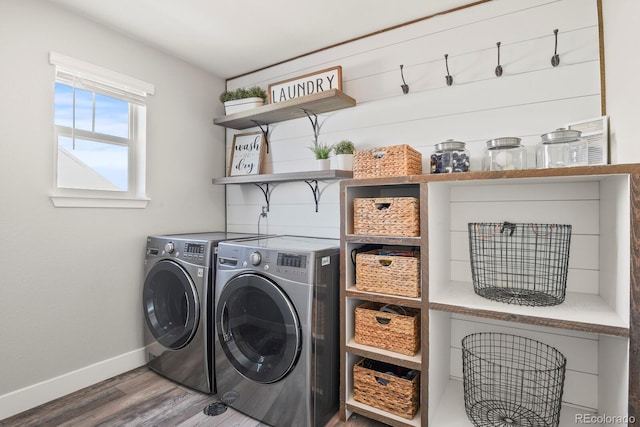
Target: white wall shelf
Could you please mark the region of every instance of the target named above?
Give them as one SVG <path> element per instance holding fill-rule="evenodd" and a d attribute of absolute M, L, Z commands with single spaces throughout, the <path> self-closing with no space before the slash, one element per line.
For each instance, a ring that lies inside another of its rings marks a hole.
<path fill-rule="evenodd" d="M 273 183 L 312 180 L 349 179 L 353 177 L 353 172 L 348 170 L 319 170 L 317 171 L 311 171 L 269 174 L 247 175 L 216 178 L 212 178 L 212 183 L 216 185 L 237 184 Z"/>
<path fill-rule="evenodd" d="M 239 130 L 279 122 L 285 121 L 307 116 L 309 114 L 319 114 L 356 106 L 356 100 L 337 89 L 332 89 L 327 91 L 317 93 L 277 103 L 268 104 L 264 106 L 217 118 L 214 119 L 214 124 Z"/>
<path fill-rule="evenodd" d="M 265 174 L 236 176 L 217 178 L 212 179 L 213 185 L 244 184 L 253 184 L 259 187 L 263 193 L 268 212 L 269 208 L 271 192 L 274 189 L 268 184 L 273 183 L 278 183 L 300 181 L 306 182 L 309 186 L 312 192 L 315 203 L 315 211 L 318 212 L 318 207 L 320 195 L 320 191 L 318 185 L 318 181 L 352 178 L 353 174 L 352 171 L 344 170 L 322 170 L 320 171 L 297 172 L 276 174 Z"/>

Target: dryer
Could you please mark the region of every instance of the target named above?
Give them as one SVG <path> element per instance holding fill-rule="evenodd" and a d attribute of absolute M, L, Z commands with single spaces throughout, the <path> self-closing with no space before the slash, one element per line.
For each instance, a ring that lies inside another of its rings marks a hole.
<path fill-rule="evenodd" d="M 215 276 L 215 254 L 218 243 L 225 240 L 255 237 L 256 235 L 237 233 L 212 232 L 206 233 L 149 236 L 147 240 L 142 297 L 145 322 L 144 339 L 148 367 L 162 375 L 181 384 L 206 393 L 215 393 L 212 359 L 213 337 L 209 325 L 212 321 L 213 307 L 213 287 Z"/>
<path fill-rule="evenodd" d="M 215 364 L 218 395 L 223 402 L 252 417 L 273 426 L 324 426 L 338 410 L 339 372 L 338 296 L 339 292 L 339 240 L 291 236 L 277 236 L 239 242 L 222 242 L 219 246 L 217 272 L 215 326 Z"/>

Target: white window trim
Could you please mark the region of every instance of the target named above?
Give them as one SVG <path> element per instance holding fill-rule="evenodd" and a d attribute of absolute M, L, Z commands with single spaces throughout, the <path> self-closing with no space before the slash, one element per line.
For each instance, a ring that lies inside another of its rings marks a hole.
<path fill-rule="evenodd" d="M 111 198 L 102 196 L 76 195 L 72 196 L 51 195 L 50 198 L 55 207 L 72 207 L 105 208 L 137 208 L 142 209 L 146 207 L 150 199 L 145 197 L 135 198 Z"/>
<path fill-rule="evenodd" d="M 57 69 L 68 70 L 80 76 L 88 78 L 95 82 L 105 82 L 107 86 L 112 86 L 112 82 L 116 82 L 127 92 L 122 92 L 129 95 L 128 100 L 135 103 L 137 99 L 143 99 L 148 95 L 154 95 L 155 89 L 152 84 L 54 52 L 50 52 L 49 61 Z M 114 192 L 111 196 L 109 191 L 68 189 L 58 188 L 55 184 L 57 177 L 53 176 L 54 188 L 49 197 L 55 207 L 87 207 L 110 208 L 145 208 L 150 200 L 145 194 L 134 195 Z M 146 143 L 139 143 L 141 139 L 137 138 L 135 149 L 129 153 L 135 157 L 137 166 L 135 177 L 130 176 L 130 181 L 135 180 L 137 189 L 146 189 L 145 181 L 146 175 Z M 57 138 L 55 138 L 54 163 L 54 176 L 57 169 Z M 140 132 L 146 132 L 146 126 L 140 126 Z M 146 117 L 136 119 L 146 121 Z M 146 140 L 143 134 L 142 141 Z"/>

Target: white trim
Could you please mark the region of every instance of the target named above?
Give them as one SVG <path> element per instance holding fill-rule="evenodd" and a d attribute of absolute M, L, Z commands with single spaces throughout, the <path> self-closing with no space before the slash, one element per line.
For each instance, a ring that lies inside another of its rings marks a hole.
<path fill-rule="evenodd" d="M 104 68 L 54 52 L 50 52 L 49 59 L 50 64 L 77 72 L 97 81 L 116 82 L 122 84 L 123 88 L 129 91 L 153 95 L 155 91 L 154 85 L 138 79 Z"/>
<path fill-rule="evenodd" d="M 133 208 L 142 209 L 146 208 L 150 199 L 145 197 L 135 198 L 102 197 L 98 196 L 79 196 L 57 195 L 53 194 L 49 196 L 55 207 L 78 207 L 101 208 Z"/>
<path fill-rule="evenodd" d="M 145 349 L 141 348 L 85 367 L 26 387 L 0 396 L 0 420 L 1 420 L 86 387 L 139 367 L 146 363 Z"/>
<path fill-rule="evenodd" d="M 145 92 L 138 92 L 123 98 L 117 97 L 129 103 L 129 129 L 130 133 L 128 138 L 119 138 L 70 128 L 54 124 L 54 166 L 53 189 L 50 197 L 55 207 L 125 208 L 135 208 L 142 209 L 146 208 L 149 200 L 145 195 L 146 147 L 146 111 Z M 99 142 L 125 144 L 129 147 L 128 170 L 128 192 L 109 191 L 109 189 L 93 190 L 86 188 L 69 189 L 58 186 L 59 148 L 58 143 L 59 135 L 72 136 L 74 135 Z M 138 90 L 154 90 L 153 85 L 98 67 L 50 51 L 50 62 L 56 65 L 56 74 L 59 66 L 65 66 L 74 67 L 71 73 L 84 73 L 91 78 L 104 79 L 105 84 L 115 85 L 126 91 L 131 90 L 131 86 L 138 86 Z M 140 102 L 127 98 L 138 97 Z M 106 82 L 107 77 L 110 81 Z"/>

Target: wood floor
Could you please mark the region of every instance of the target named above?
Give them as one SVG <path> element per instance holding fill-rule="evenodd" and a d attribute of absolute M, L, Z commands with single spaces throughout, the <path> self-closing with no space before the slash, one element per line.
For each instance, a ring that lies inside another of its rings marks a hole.
<path fill-rule="evenodd" d="M 212 426 L 247 427 L 262 427 L 267 425 L 248 417 L 230 408 L 220 415 L 208 416 L 203 411 L 205 407 L 218 401 L 217 396 L 200 393 L 166 379 L 145 367 L 141 367 L 11 417 L 0 421 L 0 427 L 56 427 L 60 426 L 79 427 L 89 426 L 122 427 L 128 426 L 181 427 Z M 362 417 L 353 417 L 345 423 L 340 421 L 337 415 L 326 427 L 341 427 L 347 425 L 351 427 L 379 427 L 385 425 Z"/>

